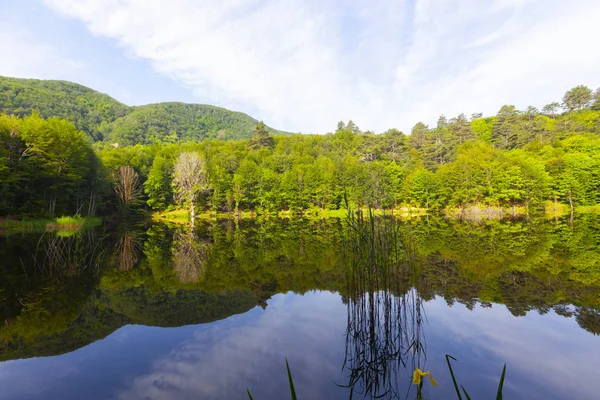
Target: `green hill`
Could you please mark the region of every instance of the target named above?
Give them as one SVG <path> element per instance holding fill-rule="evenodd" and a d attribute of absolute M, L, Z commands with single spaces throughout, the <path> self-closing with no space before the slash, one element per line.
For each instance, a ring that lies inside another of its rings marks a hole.
<path fill-rule="evenodd" d="M 234 112 L 223 108 L 207 105 L 168 102 L 129 108 L 128 114 L 100 127 L 101 133 L 105 141 L 112 143 L 117 142 L 123 145 L 130 145 L 138 143 L 148 144 L 159 141 L 173 142 L 182 141 L 199 141 L 205 138 L 240 139 L 251 137 L 254 126 L 260 122 L 241 112 Z M 286 134 L 283 132 L 277 131 L 269 128 L 272 134 Z"/>
<path fill-rule="evenodd" d="M 64 81 L 27 79 L 0 77 L 0 113 L 13 114 L 23 117 L 35 111 L 45 118 L 56 117 L 70 121 L 79 129 L 87 133 L 93 141 L 105 141 L 122 145 L 147 144 L 156 142 L 199 141 L 205 138 L 239 139 L 251 137 L 252 130 L 258 121 L 246 114 L 208 105 L 177 103 L 173 102 L 131 107 L 121 103 L 107 95 L 81 85 Z M 285 134 L 287 133 L 268 128 L 272 134 Z"/>

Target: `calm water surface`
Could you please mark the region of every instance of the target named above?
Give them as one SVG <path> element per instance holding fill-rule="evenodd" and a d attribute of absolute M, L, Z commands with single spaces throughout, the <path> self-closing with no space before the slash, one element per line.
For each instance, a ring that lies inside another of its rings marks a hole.
<path fill-rule="evenodd" d="M 455 374 L 474 400 L 494 398 L 503 363 L 508 364 L 504 393 L 506 399 L 596 399 L 600 390 L 600 218 L 581 215 L 572 226 L 566 221 L 537 220 L 470 223 L 431 218 L 402 223 L 401 230 L 412 273 L 394 275 L 386 289 L 357 287 L 348 272 L 347 231 L 341 221 L 221 221 L 202 224 L 193 230 L 162 225 L 121 227 L 74 233 L 15 234 L 0 237 L 0 383 L 0 399 L 247 399 L 246 387 L 256 399 L 290 399 L 285 364 L 288 357 L 299 399 L 348 399 L 352 389 L 355 397 L 416 398 L 416 391 L 410 380 L 415 367 L 431 371 L 439 386 L 424 385 L 426 399 L 456 398 L 444 355 L 450 354 L 459 360 L 454 363 Z"/>

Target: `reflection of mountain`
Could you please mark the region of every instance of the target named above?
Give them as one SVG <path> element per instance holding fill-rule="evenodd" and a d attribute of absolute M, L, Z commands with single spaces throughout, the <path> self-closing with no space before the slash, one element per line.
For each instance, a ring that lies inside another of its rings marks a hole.
<path fill-rule="evenodd" d="M 241 290 L 228 291 L 219 293 L 209 293 L 198 290 L 187 290 L 163 291 L 156 293 L 151 293 L 142 286 L 124 291 L 110 292 L 104 292 L 100 302 L 116 313 L 120 314 L 129 319 L 128 323 L 154 326 L 169 327 L 205 323 L 222 319 L 232 315 L 246 312 L 258 304 L 258 300 L 252 292 Z"/>
<path fill-rule="evenodd" d="M 41 334 L 30 338 L 16 337 L 6 340 L 0 340 L 0 360 L 56 355 L 72 351 L 105 337 L 126 324 L 140 324 L 152 326 L 169 327 L 206 323 L 226 318 L 232 315 L 246 312 L 258 304 L 258 300 L 252 292 L 241 290 L 227 291 L 219 293 L 208 293 L 198 290 L 177 290 L 152 293 L 144 287 L 136 287 L 125 290 L 101 292 L 98 298 L 90 300 L 84 307 L 77 318 L 62 331 L 48 336 Z"/>

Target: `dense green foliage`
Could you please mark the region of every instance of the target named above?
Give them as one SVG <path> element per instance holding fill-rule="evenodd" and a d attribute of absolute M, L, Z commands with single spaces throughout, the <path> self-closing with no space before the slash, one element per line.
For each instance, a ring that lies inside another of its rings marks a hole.
<path fill-rule="evenodd" d="M 128 114 L 100 127 L 100 131 L 105 141 L 122 145 L 200 141 L 205 138 L 232 139 L 249 138 L 252 134 L 253 128 L 259 122 L 243 113 L 230 111 L 219 107 L 207 105 L 176 103 L 160 103 L 135 107 L 131 107 Z M 274 134 L 284 134 L 282 132 L 267 128 Z"/>
<path fill-rule="evenodd" d="M 94 215 L 96 200 L 100 195 L 102 182 L 100 162 L 82 132 L 76 130 L 71 123 L 57 118 L 43 119 L 36 114 L 20 119 L 14 116 L 0 115 L 0 215 L 14 214 L 25 215 L 85 214 Z"/>
<path fill-rule="evenodd" d="M 36 110 L 43 118 L 57 117 L 72 122 L 76 128 L 88 134 L 93 141 L 103 140 L 121 145 L 125 145 L 188 141 L 197 141 L 207 138 L 236 139 L 252 137 L 253 127 L 259 122 L 245 114 L 207 105 L 175 103 L 163 103 L 132 107 L 127 106 L 108 96 L 83 86 L 71 82 L 0 77 L 0 113 L 13 114 L 22 117 L 27 116 Z M 282 132 L 267 128 L 273 134 L 285 134 Z"/>
<path fill-rule="evenodd" d="M 128 323 L 164 326 L 203 323 L 245 311 L 258 304 L 264 307 L 270 295 L 291 291 L 302 293 L 317 289 L 339 292 L 346 303 L 356 296 L 349 289 L 343 254 L 339 251 L 347 241 L 347 232 L 338 219 L 313 222 L 297 219 L 227 220 L 200 223 L 194 231 L 157 224 L 144 231 L 140 228 L 119 230 L 108 237 L 89 231 L 66 237 L 47 234 L 41 238 L 24 235 L 12 237 L 0 245 L 0 256 L 4 261 L 0 267 L 0 350 L 4 359 L 61 353 L 89 343 Z M 416 267 L 412 274 L 388 275 L 395 294 L 403 295 L 415 287 L 423 300 L 441 296 L 451 305 L 457 301 L 472 309 L 475 305 L 503 304 L 517 317 L 533 310 L 543 314 L 551 310 L 567 317 L 575 317 L 582 328 L 600 335 L 600 260 L 596 250 L 600 244 L 600 219 L 593 214 L 576 219 L 574 226 L 563 220 L 551 221 L 537 219 L 514 221 L 493 221 L 477 224 L 439 218 L 425 218 L 400 223 L 398 233 L 406 247 L 397 256 L 400 263 Z"/>
<path fill-rule="evenodd" d="M 478 113 L 470 119 L 463 115 L 450 119 L 441 116 L 434 129 L 418 122 L 408 137 L 394 128 L 380 134 L 361 131 L 352 121 L 339 123 L 335 134 L 271 136 L 263 123 L 247 126 L 249 139 L 227 141 L 216 138 L 196 141 L 207 135 L 192 133 L 192 127 L 208 129 L 193 105 L 167 104 L 150 106 L 160 122 L 138 125 L 136 121 L 150 121 L 153 117 L 127 119 L 134 115 L 147 115 L 139 109 L 102 128 L 109 138 L 113 134 L 136 146 L 96 145 L 96 159 L 81 134 L 69 123 L 56 119 L 42 120 L 36 115 L 22 119 L 6 116 L 0 119 L 0 187 L 4 195 L 0 204 L 0 214 L 49 214 L 69 212 L 89 213 L 99 204 L 103 213 L 113 210 L 121 203 L 110 189 L 117 187 L 124 167 L 131 167 L 142 190 L 132 189 L 131 203 L 158 210 L 195 205 L 194 210 L 230 211 L 249 210 L 264 214 L 287 210 L 299 213 L 306 210 L 345 209 L 347 200 L 351 207 L 453 209 L 480 207 L 539 207 L 548 202 L 568 204 L 573 211 L 578 206 L 592 206 L 600 203 L 600 113 L 597 96 L 585 87 L 576 87 L 564 95 L 564 113 L 558 114 L 560 105 L 551 102 L 541 113 L 531 106 L 522 112 L 509 105 L 502 106 L 496 116 L 484 118 Z M 177 160 L 182 153 L 196 154 L 202 162 L 202 184 L 192 197 L 174 199 Z M 221 116 L 219 109 L 205 115 L 215 127 Z M 184 137 L 172 127 L 190 123 Z M 173 141 L 192 140 L 184 143 L 170 143 L 163 134 L 174 131 Z"/>

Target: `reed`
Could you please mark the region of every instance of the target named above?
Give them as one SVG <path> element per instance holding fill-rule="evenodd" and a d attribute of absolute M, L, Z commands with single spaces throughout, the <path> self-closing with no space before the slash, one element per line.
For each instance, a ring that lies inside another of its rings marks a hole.
<path fill-rule="evenodd" d="M 401 220 L 384 214 L 379 215 L 371 210 L 363 211 L 348 210 L 346 221 L 347 229 L 343 252 L 347 278 L 349 300 L 347 304 L 348 324 L 346 335 L 346 355 L 343 368 L 349 371 L 347 386 L 357 393 L 373 398 L 401 398 L 402 385 L 398 378 L 404 369 L 410 370 L 425 361 L 425 339 L 422 327 L 425 317 L 422 300 L 417 291 L 411 288 L 409 282 L 418 271 L 415 252 L 410 239 L 410 229 L 402 229 Z M 407 385 L 406 390 L 410 391 L 411 387 Z"/>

